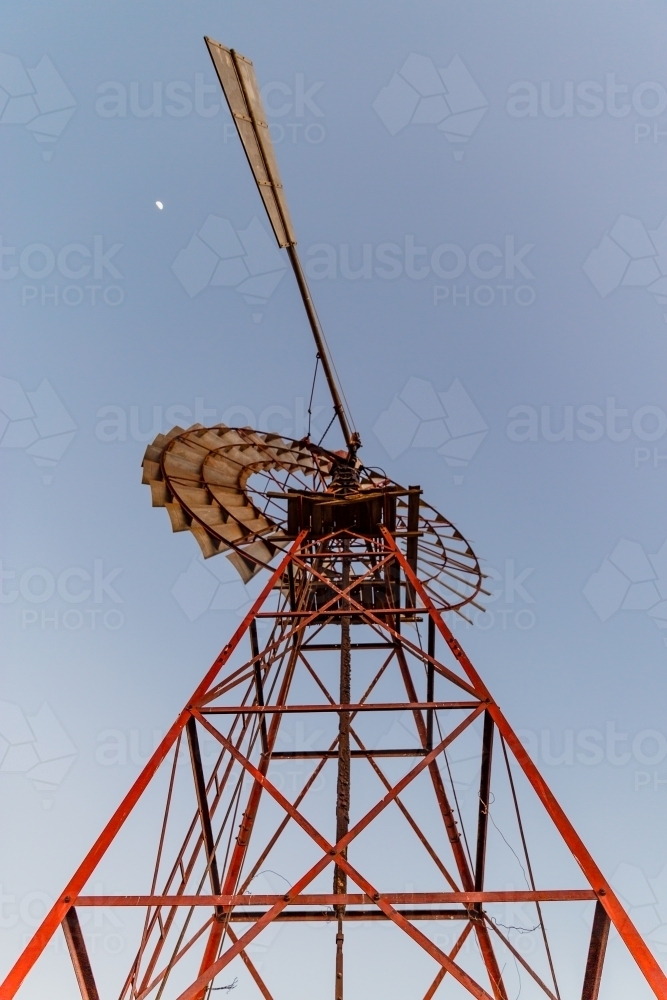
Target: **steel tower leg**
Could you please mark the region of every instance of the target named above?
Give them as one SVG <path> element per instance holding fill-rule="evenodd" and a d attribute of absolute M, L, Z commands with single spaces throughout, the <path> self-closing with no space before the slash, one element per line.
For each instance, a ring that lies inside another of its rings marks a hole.
<path fill-rule="evenodd" d="M 83 1000 L 99 1000 L 99 996 L 94 978 L 76 909 L 72 907 L 67 913 L 62 923 L 64 934 L 81 994 Z"/>

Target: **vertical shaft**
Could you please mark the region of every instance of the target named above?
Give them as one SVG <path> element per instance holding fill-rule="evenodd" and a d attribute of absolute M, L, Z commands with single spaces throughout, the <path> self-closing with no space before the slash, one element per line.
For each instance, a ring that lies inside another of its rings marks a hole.
<path fill-rule="evenodd" d="M 215 851 L 215 839 L 213 834 L 205 781 L 198 738 L 196 719 L 191 716 L 188 720 L 186 728 L 191 757 L 196 796 L 202 829 L 202 833 L 212 891 L 214 895 L 220 894 L 221 887 Z M 216 912 L 221 914 L 222 910 L 217 908 Z"/>
<path fill-rule="evenodd" d="M 408 499 L 406 557 L 413 571 L 417 574 L 419 530 L 419 508 L 421 491 L 418 486 L 409 486 Z M 405 585 L 406 589 L 406 606 L 415 607 L 416 601 L 415 589 L 406 577 Z"/>
<path fill-rule="evenodd" d="M 336 939 L 336 952 L 335 973 L 336 977 L 335 984 L 335 1000 L 343 1000 L 343 947 L 344 937 L 342 928 L 344 924 L 340 916 L 338 919 Z"/>
<path fill-rule="evenodd" d="M 433 748 L 433 728 L 434 716 L 433 709 L 427 709 L 426 740 L 426 749 L 430 752 Z M 427 702 L 434 702 L 434 667 L 433 663 L 429 661 L 427 667 L 427 691 L 426 698 Z M 435 624 L 429 615 L 428 622 L 428 646 L 427 650 L 430 657 L 435 658 Z"/>
<path fill-rule="evenodd" d="M 296 595 L 294 574 L 294 570 L 292 562 L 290 562 L 287 569 L 288 577 L 289 594 L 290 604 L 290 610 L 295 611 L 297 607 L 296 599 Z"/>
<path fill-rule="evenodd" d="M 264 707 L 264 699 L 261 666 L 259 659 L 259 646 L 256 622 L 253 618 L 249 629 L 252 655 L 254 660 L 253 665 L 253 671 L 255 684 L 257 704 Z M 260 732 L 262 752 L 265 757 L 268 753 L 268 739 L 266 721 L 266 716 L 260 716 Z M 291 562 L 289 568 L 291 570 Z"/>
<path fill-rule="evenodd" d="M 349 827 L 350 795 L 350 711 L 341 710 L 339 716 L 338 765 L 336 811 L 336 842 L 347 834 Z M 343 615 L 341 623 L 340 684 L 340 705 L 350 704 L 351 695 L 351 661 L 350 632 L 351 618 Z M 336 939 L 336 967 L 335 1000 L 343 1000 L 343 940 L 342 923 L 346 906 L 335 906 L 335 912 L 338 919 L 338 927 Z M 334 868 L 333 885 L 333 894 L 344 894 L 347 890 L 347 875 L 336 863 Z M 349 587 L 350 575 L 349 542 L 346 540 L 344 548 L 342 574 L 342 589 Z M 343 854 L 347 858 L 347 849 Z"/>
<path fill-rule="evenodd" d="M 482 891 L 484 886 L 484 874 L 486 854 L 488 822 L 491 784 L 491 776 L 494 730 L 494 723 L 491 714 L 485 711 L 482 745 L 478 815 L 478 827 L 474 878 L 475 878 L 475 891 Z M 481 916 L 481 905 L 479 909 Z"/>

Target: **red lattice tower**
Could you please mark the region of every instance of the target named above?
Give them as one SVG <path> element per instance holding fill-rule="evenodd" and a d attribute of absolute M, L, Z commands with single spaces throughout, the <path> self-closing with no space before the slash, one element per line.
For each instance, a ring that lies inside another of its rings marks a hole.
<path fill-rule="evenodd" d="M 248 996 L 291 997 L 294 977 L 307 976 L 311 996 L 370 997 L 381 970 L 409 943 L 414 997 L 446 996 L 454 981 L 472 997 L 508 1000 L 505 970 L 512 962 L 526 987 L 555 1000 L 577 993 L 584 1000 L 598 998 L 609 929 L 614 926 L 657 998 L 667 998 L 667 979 L 446 622 L 445 614 L 464 616 L 483 591 L 483 578 L 472 548 L 450 522 L 423 501 L 419 486 L 403 487 L 364 467 L 299 261 L 252 64 L 237 54 L 206 40 L 279 244 L 288 249 L 346 447 L 341 452 L 244 428 L 177 428 L 148 447 L 142 468 L 155 505 L 166 507 L 174 530 L 190 530 L 208 558 L 225 551 L 246 582 L 265 569 L 269 576 L 259 597 L 201 682 L 0 988 L 0 1000 L 12 998 L 54 934 L 63 929 L 83 1000 L 100 997 L 77 912 L 86 907 L 119 907 L 142 913 L 133 959 L 116 994 L 120 1000 L 202 1000 L 214 990 L 229 990 L 242 975 Z M 153 843 L 154 863 L 133 894 L 99 895 L 87 888 L 101 863 L 134 819 L 137 844 Z M 558 908 L 594 904 L 591 934 L 579 949 L 554 937 Z M 533 907 L 535 946 L 528 957 L 499 917 L 515 903 Z M 476 739 L 472 798 L 458 796 L 451 763 L 459 743 Z M 249 946 L 280 925 L 282 971 L 260 972 Z M 552 847 L 539 857 L 548 827 L 579 876 L 554 888 Z M 282 766 L 297 759 L 306 770 L 298 794 L 285 793 Z M 261 892 L 253 885 L 263 872 L 282 868 L 282 891 Z M 302 925 L 320 926 L 322 954 L 312 961 Z M 305 746 L 297 746 L 289 731 L 293 719 L 316 727 Z M 516 871 L 499 848 L 504 841 L 525 876 L 525 889 L 506 888 Z M 456 927 L 452 948 L 440 947 L 433 929 Z M 204 736 L 218 748 L 213 759 L 205 759 L 200 746 Z M 428 882 L 428 892 L 405 888 L 416 878 Z"/>

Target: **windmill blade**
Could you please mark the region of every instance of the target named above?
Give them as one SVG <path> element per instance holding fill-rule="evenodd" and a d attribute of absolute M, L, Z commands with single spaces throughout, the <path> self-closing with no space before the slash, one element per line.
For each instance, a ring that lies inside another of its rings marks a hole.
<path fill-rule="evenodd" d="M 206 44 L 248 160 L 253 175 L 279 246 L 286 249 L 293 269 L 332 398 L 334 407 L 350 456 L 354 456 L 361 443 L 358 433 L 352 431 L 353 423 L 346 414 L 343 400 L 324 334 L 319 321 L 296 249 L 296 240 L 282 183 L 257 80 L 252 62 L 233 49 L 228 49 L 212 39 L 205 37 Z"/>
<path fill-rule="evenodd" d="M 280 176 L 258 84 L 252 62 L 233 50 L 228 49 L 206 36 L 205 41 L 230 110 L 233 117 L 252 172 L 262 198 L 279 246 L 288 247 L 297 244 Z"/>
<path fill-rule="evenodd" d="M 303 477 L 313 478 L 318 468 L 308 447 L 270 432 L 256 432 L 248 428 L 231 428 L 221 423 L 208 429 L 196 424 L 186 430 L 178 426 L 166 435 L 159 434 L 147 449 L 142 463 L 143 473 L 142 482 L 150 486 L 153 506 L 166 507 L 174 533 L 189 530 L 199 544 L 205 559 L 224 551 L 230 551 L 228 557 L 246 583 L 263 567 L 267 567 L 278 550 L 284 547 L 285 527 L 264 511 L 267 498 L 247 484 L 250 476 L 275 472 L 300 477 L 297 482 L 300 487 L 306 485 Z"/>

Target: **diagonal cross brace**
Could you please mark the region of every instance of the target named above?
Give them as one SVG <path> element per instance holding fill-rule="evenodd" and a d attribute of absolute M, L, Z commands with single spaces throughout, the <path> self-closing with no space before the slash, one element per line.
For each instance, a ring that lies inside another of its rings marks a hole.
<path fill-rule="evenodd" d="M 341 596 L 349 600 L 353 609 L 364 612 L 362 606 L 356 602 L 350 593 L 351 588 L 374 574 L 377 570 L 393 559 L 392 555 L 388 556 L 361 577 L 356 578 L 350 586 L 344 589 L 339 588 L 335 583 L 315 570 L 305 562 L 299 559 L 294 549 L 291 562 L 314 576 L 335 591 L 332 597 L 320 608 L 309 613 L 304 613 L 305 617 L 291 629 L 286 629 L 280 637 L 265 647 L 261 654 L 255 654 L 243 665 L 237 669 L 236 674 L 253 667 L 258 660 L 272 654 L 301 634 L 326 612 Z M 223 693 L 219 684 L 216 688 L 209 690 L 198 700 L 193 699 L 193 703 L 200 708 Z M 236 679 L 238 684 L 252 674 L 246 673 Z M 467 689 L 467 685 L 461 678 L 457 678 L 456 682 Z"/>
<path fill-rule="evenodd" d="M 458 830 L 455 818 L 448 800 L 441 774 L 437 765 L 434 761 L 429 768 L 435 794 L 445 826 L 455 860 L 464 889 L 469 890 L 475 888 L 474 880 Z M 497 1000 L 508 1000 L 507 993 L 489 934 L 481 919 L 478 909 L 473 907 L 469 912 L 471 920 L 475 921 L 475 928 L 484 964 Z M 417 700 L 417 694 L 403 649 L 397 645 L 396 654 L 409 700 L 413 702 Z M 416 726 L 422 746 L 427 750 L 428 744 L 428 733 L 421 711 L 415 710 L 414 717 Z M 484 719 L 488 718 L 487 712 Z"/>
<path fill-rule="evenodd" d="M 465 730 L 479 715 L 484 709 L 481 705 L 475 709 L 432 750 L 428 755 L 424 756 L 416 766 L 399 780 L 384 797 L 355 824 L 336 844 L 334 853 L 338 855 L 342 851 L 425 769 L 435 760 L 437 756 Z M 269 779 L 262 774 L 237 748 L 218 731 L 197 711 L 193 710 L 193 715 L 207 731 L 225 747 L 228 751 L 276 800 L 289 815 L 326 851 L 332 851 L 332 847 L 292 804 L 282 795 Z"/>
<path fill-rule="evenodd" d="M 443 638 L 480 696 L 488 700 L 487 709 L 529 782 L 567 845 L 592 888 L 597 892 L 600 901 L 658 1000 L 667 999 L 667 978 L 629 917 L 609 883 L 605 878 L 505 717 L 462 648 L 436 610 L 423 585 L 415 575 L 389 532 L 381 526 L 388 545 L 393 548 L 401 565 Z"/>
<path fill-rule="evenodd" d="M 325 853 L 324 857 L 290 889 L 281 902 L 277 903 L 244 935 L 199 977 L 177 1000 L 191 1000 L 258 934 L 286 907 L 291 899 L 321 871 L 334 860 L 387 916 L 419 944 L 474 996 L 481 1000 L 492 1000 L 491 996 L 386 901 L 368 881 L 355 870 L 341 853 L 348 845 L 422 771 L 483 711 L 481 706 L 474 711 L 415 767 L 396 784 L 336 845 L 332 846 L 247 759 L 194 709 L 193 714 L 198 720 L 270 794 L 281 806 L 315 841 Z"/>
<path fill-rule="evenodd" d="M 370 610 L 359 603 L 350 593 L 352 588 L 376 571 L 377 567 L 357 579 L 345 589 L 340 588 L 325 576 L 303 562 L 295 555 L 292 561 L 335 591 L 334 596 L 320 609 L 294 630 L 303 629 L 315 619 L 326 613 L 328 607 L 342 597 L 349 601 L 351 611 L 362 615 L 372 624 L 389 633 L 396 640 L 421 659 L 432 664 L 439 673 L 457 686 L 467 691 L 473 695 L 477 695 L 477 691 L 453 672 L 430 656 L 395 630 L 388 621 L 384 621 Z M 390 560 L 383 560 L 381 566 Z"/>

